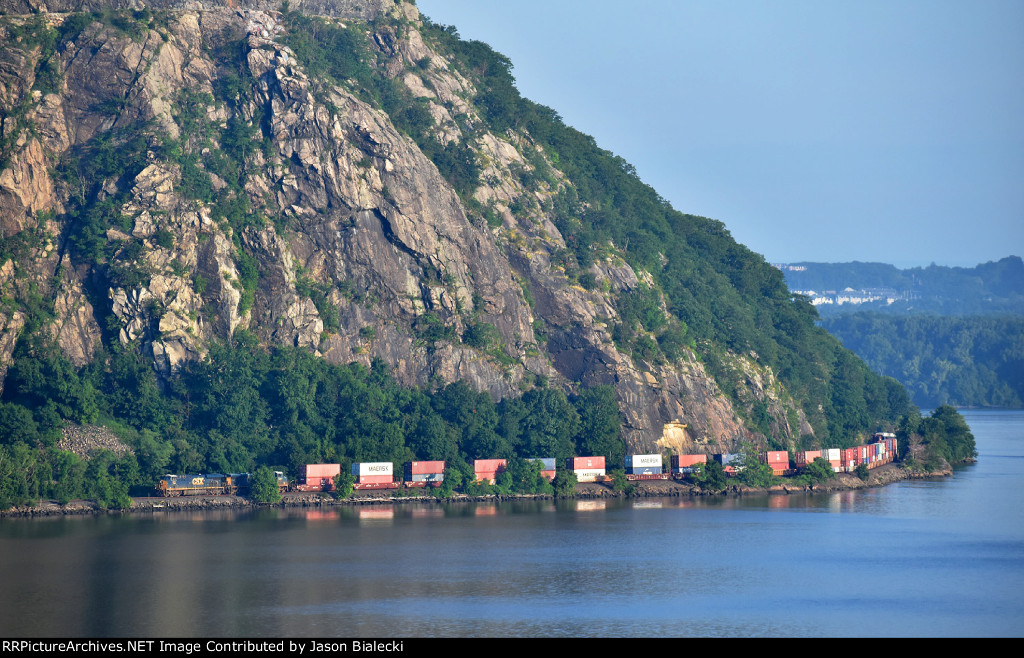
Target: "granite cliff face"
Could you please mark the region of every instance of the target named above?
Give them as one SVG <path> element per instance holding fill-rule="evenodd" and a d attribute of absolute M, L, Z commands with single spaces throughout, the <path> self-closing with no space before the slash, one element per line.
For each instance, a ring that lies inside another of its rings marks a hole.
<path fill-rule="evenodd" d="M 181 1 L 117 2 L 2 0 L 0 21 L 0 233 L 6 247 L 0 267 L 0 290 L 8 302 L 0 308 L 0 383 L 35 296 L 53 306 L 41 327 L 76 366 L 88 363 L 101 341 L 138 344 L 164 378 L 171 378 L 184 361 L 203 358 L 211 345 L 245 329 L 265 344 L 301 345 L 333 362 L 385 360 L 408 385 L 429 386 L 461 379 L 497 398 L 517 395 L 542 380 L 569 389 L 598 384 L 615 386 L 628 450 L 721 451 L 758 437 L 737 415 L 736 406 L 762 405 L 776 441 L 787 443 L 813 430 L 772 372 L 752 357 L 735 357 L 745 383 L 728 399 L 691 349 L 672 361 L 650 361 L 622 352 L 612 338 L 617 296 L 647 284 L 651 275 L 629 265 L 611 248 L 587 270 L 594 285 L 583 287 L 566 275 L 557 258 L 567 244 L 546 209 L 551 198 L 571 183 L 524 130 L 489 133 L 473 102 L 475 83 L 425 39 L 416 7 L 391 0 L 295 0 L 290 9 L 326 16 L 366 35 L 377 74 L 399 82 L 427 110 L 437 143 L 469 147 L 481 174 L 470 191 L 457 190 L 395 121 L 351 86 L 317 78 L 287 44 L 288 28 L 275 1 L 228 3 Z M 551 173 L 536 189 L 525 189 L 519 173 L 542 166 Z M 85 14 L 79 11 L 144 6 L 153 12 Z M 60 34 L 48 44 L 38 33 Z"/>

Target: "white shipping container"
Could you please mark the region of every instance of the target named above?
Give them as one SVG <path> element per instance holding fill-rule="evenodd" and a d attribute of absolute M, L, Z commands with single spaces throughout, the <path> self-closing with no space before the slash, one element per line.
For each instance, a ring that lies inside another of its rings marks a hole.
<path fill-rule="evenodd" d="M 444 473 L 429 473 L 427 474 L 412 474 L 410 482 L 440 482 L 444 480 Z"/>
<path fill-rule="evenodd" d="M 572 471 L 576 474 L 578 482 L 591 482 L 595 481 L 597 476 L 605 476 L 605 469 L 588 469 L 586 470 L 578 470 Z"/>
<path fill-rule="evenodd" d="M 841 460 L 840 449 L 826 449 L 822 451 L 822 455 L 826 460 L 831 461 L 837 461 Z"/>
<path fill-rule="evenodd" d="M 352 463 L 352 474 L 358 476 L 380 476 L 384 475 L 393 476 L 393 462 L 365 462 L 361 463 Z"/>
<path fill-rule="evenodd" d="M 662 458 L 660 454 L 649 454 L 645 455 L 635 455 L 627 456 L 626 461 L 626 466 L 632 466 L 633 468 L 650 467 L 660 467 L 662 464 Z"/>

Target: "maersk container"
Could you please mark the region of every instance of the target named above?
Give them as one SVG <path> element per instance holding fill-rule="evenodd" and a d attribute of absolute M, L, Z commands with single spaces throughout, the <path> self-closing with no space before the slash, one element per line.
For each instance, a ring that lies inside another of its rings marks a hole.
<path fill-rule="evenodd" d="M 574 471 L 578 470 L 595 469 L 599 469 L 603 471 L 606 467 L 605 461 L 605 457 L 601 456 L 593 457 L 575 457 L 567 459 L 567 468 Z"/>
<path fill-rule="evenodd" d="M 352 463 L 352 474 L 359 477 L 368 476 L 387 476 L 393 479 L 393 462 L 362 462 L 362 463 Z"/>
<path fill-rule="evenodd" d="M 635 468 L 662 467 L 662 459 L 660 454 L 646 454 L 642 455 L 625 455 L 625 468 Z"/>

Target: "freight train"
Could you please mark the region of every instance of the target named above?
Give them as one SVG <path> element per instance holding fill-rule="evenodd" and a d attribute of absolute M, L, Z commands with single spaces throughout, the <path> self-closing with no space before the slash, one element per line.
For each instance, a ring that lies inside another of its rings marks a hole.
<path fill-rule="evenodd" d="M 876 433 L 871 443 L 852 448 L 797 452 L 792 469 L 787 451 L 766 451 L 759 454 L 760 461 L 769 465 L 777 476 L 794 474 L 804 469 L 818 457 L 828 461 L 835 472 L 854 472 L 861 464 L 870 469 L 894 461 L 897 448 L 895 435 L 888 433 Z M 353 488 L 359 490 L 440 487 L 444 479 L 445 462 L 441 461 L 421 461 L 405 463 L 403 480 L 395 481 L 392 462 L 363 462 L 352 464 Z M 163 496 L 212 495 L 246 494 L 250 488 L 251 474 L 164 475 L 157 484 L 157 494 Z M 661 454 L 626 456 L 626 479 L 633 481 L 682 479 L 693 473 L 698 465 L 707 463 L 708 455 L 672 455 L 669 471 L 664 473 Z M 281 471 L 274 471 L 281 491 L 331 492 L 335 489 L 335 479 L 341 472 L 341 464 L 309 464 L 301 469 L 298 482 L 291 483 Z M 605 457 L 574 457 L 566 460 L 566 468 L 576 474 L 579 482 L 603 482 L 612 479 L 605 473 Z M 474 461 L 475 480 L 493 484 L 499 474 L 505 470 L 507 463 L 504 459 Z M 737 472 L 735 464 L 741 455 L 725 453 L 711 456 L 731 475 Z M 549 480 L 555 477 L 555 459 L 537 459 L 542 463 L 541 475 Z"/>

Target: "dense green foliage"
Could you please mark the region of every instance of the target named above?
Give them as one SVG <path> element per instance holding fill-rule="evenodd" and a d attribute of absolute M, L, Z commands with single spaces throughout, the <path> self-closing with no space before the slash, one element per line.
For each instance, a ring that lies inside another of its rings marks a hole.
<path fill-rule="evenodd" d="M 743 444 L 742 449 L 742 458 L 736 465 L 738 472 L 738 480 L 747 486 L 759 488 L 766 488 L 775 483 L 775 477 L 772 468 L 766 463 L 762 463 L 759 458 L 759 452 L 752 444 Z"/>
<path fill-rule="evenodd" d="M 810 483 L 817 483 L 833 479 L 837 476 L 830 462 L 822 457 L 817 457 L 814 461 L 805 468 L 801 476 L 810 481 Z"/>
<path fill-rule="evenodd" d="M 276 477 L 272 470 L 266 466 L 260 466 L 256 470 L 252 477 L 249 494 L 252 501 L 259 503 L 272 504 L 280 501 L 281 497 Z"/>
<path fill-rule="evenodd" d="M 926 471 L 936 470 L 944 461 L 951 464 L 972 460 L 977 457 L 975 439 L 962 415 L 952 406 L 944 405 L 937 408 L 926 418 L 921 418 L 919 414 L 913 414 L 907 417 L 901 426 L 899 436 L 902 443 L 901 452 L 905 457 L 909 466 L 914 468 L 919 462 Z M 907 451 L 908 444 L 919 442 L 922 449 Z"/>
<path fill-rule="evenodd" d="M 508 458 L 513 481 L 507 491 L 546 491 L 516 458 L 567 457 L 604 444 L 611 452 L 593 453 L 621 463 L 621 441 L 610 419 L 618 417 L 617 405 L 607 389 L 585 390 L 571 400 L 559 389 L 540 388 L 498 403 L 460 381 L 431 392 L 399 386 L 379 360 L 370 370 L 357 364 L 335 366 L 298 347 L 260 348 L 251 334 L 239 331 L 233 344 L 214 346 L 206 360 L 189 364 L 166 392 L 161 392 L 154 371 L 136 350 L 114 347 L 99 354 L 96 363 L 77 372 L 55 348 L 38 339 L 21 340 L 0 401 L 0 507 L 38 497 L 58 497 L 58 487 L 70 487 L 68 497 L 95 497 L 87 485 L 72 485 L 54 468 L 85 468 L 54 448 L 61 424 L 101 422 L 115 427 L 135 453 L 103 464 L 103 472 L 126 487 L 150 488 L 164 472 L 252 472 L 259 466 L 274 465 L 295 475 L 302 464 L 328 462 L 393 461 L 398 473 L 404 461 L 442 459 L 472 477 L 471 459 Z M 88 486 L 100 486 L 108 481 L 97 476 Z M 588 433 L 596 427 L 598 442 Z"/>
<path fill-rule="evenodd" d="M 926 315 L 897 316 L 874 313 L 858 313 L 826 319 L 823 325 L 874 370 L 899 380 L 911 394 L 915 404 L 925 408 L 946 404 L 958 406 L 983 406 L 1018 408 L 1024 407 L 1024 317 L 991 316 L 945 317 Z"/>
<path fill-rule="evenodd" d="M 710 459 L 708 462 L 694 465 L 695 472 L 691 477 L 701 488 L 710 491 L 718 491 L 724 489 L 727 483 L 727 476 L 722 465 L 718 462 Z"/>

